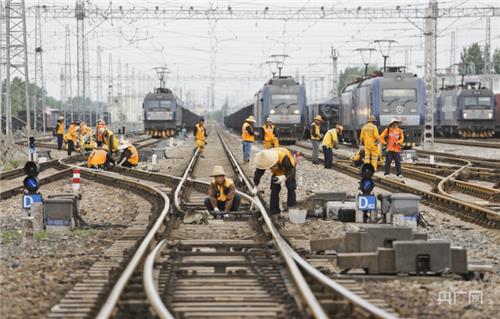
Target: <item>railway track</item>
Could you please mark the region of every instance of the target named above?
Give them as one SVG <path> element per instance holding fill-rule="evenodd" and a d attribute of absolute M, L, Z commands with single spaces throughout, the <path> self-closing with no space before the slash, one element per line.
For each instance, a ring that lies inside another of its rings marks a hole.
<path fill-rule="evenodd" d="M 500 228 L 500 212 L 497 210 L 500 192 L 496 189 L 484 187 L 482 186 L 432 174 L 415 169 L 406 168 L 402 171 L 404 175 L 431 185 L 430 189 L 426 189 L 420 185 L 416 186 L 409 185 L 397 180 L 376 175 L 373 178 L 377 185 L 388 190 L 392 191 L 413 193 L 422 197 L 423 203 L 440 210 L 456 216 L 464 220 L 489 228 Z M 359 179 L 359 170 L 351 165 L 349 160 L 341 156 L 339 161 L 334 161 L 334 168 L 341 172 Z M 453 196 L 447 193 L 452 190 L 456 190 L 463 192 L 472 196 L 490 200 L 491 202 L 479 204 L 471 203 Z M 305 145 L 300 144 L 290 148 L 302 152 L 305 158 L 311 160 L 311 155 L 303 150 L 310 148 Z M 468 165 L 460 166 L 461 169 Z M 464 163 L 463 160 L 459 163 Z"/>
<path fill-rule="evenodd" d="M 436 138 L 435 137 L 434 142 L 438 143 L 449 144 L 459 145 L 470 146 L 484 147 L 500 149 L 500 143 L 498 140 L 494 141 L 488 140 L 473 140 L 467 139 L 469 140 L 455 139 Z"/>
<path fill-rule="evenodd" d="M 178 316 L 190 317 L 211 315 L 249 317 L 302 317 L 334 318 L 354 317 L 393 318 L 395 313 L 380 300 L 367 298 L 355 282 L 342 280 L 344 286 L 321 273 L 295 252 L 275 229 L 260 199 L 240 193 L 243 198 L 254 207 L 245 213 L 221 220 L 210 220 L 208 225 L 179 225 L 178 214 L 180 210 L 199 209 L 208 185 L 207 175 L 215 161 L 206 154 L 206 159 L 199 160 L 196 153 L 182 178 L 173 176 L 123 168 L 118 168 L 116 172 L 97 172 L 82 168 L 82 176 L 132 190 L 147 198 L 153 207 L 151 211 L 142 210 L 119 240 L 115 242 L 91 268 L 86 279 L 73 287 L 59 303 L 52 308 L 49 318 L 66 318 L 153 317 L 149 310 L 154 308 L 154 315 L 163 318 L 169 318 L 170 310 Z M 229 156 L 236 182 L 251 186 L 231 154 Z M 221 161 L 221 148 L 215 147 L 217 161 Z M 168 194 L 173 195 L 176 208 L 171 206 Z M 212 236 L 212 240 L 204 238 L 203 233 Z M 188 178 L 191 174 L 198 179 Z M 226 145 L 223 150 L 230 152 Z"/>
<path fill-rule="evenodd" d="M 70 162 L 72 163 L 85 161 L 89 153 L 77 153 L 69 157 L 68 157 L 62 162 L 56 159 L 45 162 L 40 164 L 40 173 L 38 177 L 41 183 L 44 184 L 57 180 L 71 173 L 71 168 L 64 164 L 64 162 Z M 0 172 L 0 199 L 6 199 L 22 192 L 24 188 L 23 184 L 24 174 L 23 168 L 21 167 L 16 169 Z M 151 146 L 161 141 L 160 139 L 145 138 L 133 143 L 139 149 Z M 56 148 L 58 148 L 54 144 L 48 144 Z M 37 143 L 37 147 L 41 147 Z"/>

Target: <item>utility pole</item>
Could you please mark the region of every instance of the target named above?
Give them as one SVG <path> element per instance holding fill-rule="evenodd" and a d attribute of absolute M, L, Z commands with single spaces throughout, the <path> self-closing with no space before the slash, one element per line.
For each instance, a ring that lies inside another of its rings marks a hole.
<path fill-rule="evenodd" d="M 208 21 L 209 27 L 210 49 L 210 96 L 209 103 L 211 111 L 214 111 L 215 105 L 215 92 L 216 70 L 216 59 L 217 47 L 216 26 L 217 20 L 209 19 Z"/>
<path fill-rule="evenodd" d="M 19 110 L 25 108 L 26 112 L 26 123 L 27 137 L 31 137 L 31 124 L 29 106 L 29 83 L 28 64 L 27 43 L 26 22 L 25 5 L 24 0 L 16 1 L 8 0 L 6 6 L 6 100 L 6 132 L 9 137 L 12 133 L 12 109 Z M 11 95 L 13 90 L 17 90 L 23 92 L 20 97 Z M 11 83 L 11 79 L 17 78 L 21 81 Z"/>
<path fill-rule="evenodd" d="M 489 89 L 493 89 L 493 79 L 492 74 L 494 74 L 494 69 L 491 60 L 491 23 L 490 18 L 487 18 L 486 21 L 485 47 L 484 50 L 484 68 L 483 73 L 484 75 L 485 73 L 488 84 Z"/>
<path fill-rule="evenodd" d="M 455 65 L 456 61 L 456 38 L 455 31 L 452 31 L 450 35 L 450 71 L 452 78 L 452 82 L 454 86 L 456 83 Z"/>
<path fill-rule="evenodd" d="M 330 57 L 332 58 L 332 85 L 331 96 L 335 97 L 339 97 L 338 90 L 338 85 L 339 83 L 337 66 L 338 54 L 338 50 L 334 49 L 332 45 L 331 49 L 331 53 Z"/>
<path fill-rule="evenodd" d="M 435 62 L 435 52 L 436 48 L 435 46 L 434 35 L 437 16 L 436 17 L 437 7 L 437 0 L 431 0 L 430 6 L 426 8 L 426 15 L 424 21 L 424 43 L 425 41 L 424 50 L 424 69 L 425 73 L 424 78 L 425 83 L 426 95 L 424 122 L 424 139 L 423 148 L 432 148 L 434 143 L 434 124 L 433 117 L 435 101 L 436 73 Z"/>
<path fill-rule="evenodd" d="M 91 91 L 90 78 L 91 78 L 90 73 L 90 49 L 89 44 L 88 37 L 85 37 L 84 44 L 84 76 L 85 86 L 84 84 L 85 92 L 85 97 L 92 99 Z M 89 114 L 91 112 L 89 107 Z"/>
<path fill-rule="evenodd" d="M 122 82 L 121 65 L 121 59 L 118 59 L 117 64 L 117 93 L 116 91 L 117 96 L 121 96 L 123 92 L 122 91 Z"/>
<path fill-rule="evenodd" d="M 62 107 L 63 115 L 64 119 L 66 114 L 65 111 L 65 102 L 67 97 L 66 96 L 65 80 L 64 73 L 64 67 L 65 66 L 61 67 L 59 79 L 60 79 L 60 98 L 62 102 Z"/>
<path fill-rule="evenodd" d="M 4 93 L 3 87 L 4 79 L 4 50 L 5 46 L 4 39 L 5 13 L 4 15 L 4 4 L 3 0 L 0 0 L 0 140 L 4 139 L 3 138 L 3 125 L 4 103 L 3 105 Z"/>
<path fill-rule="evenodd" d="M 77 104 L 77 109 L 81 112 L 83 104 L 85 100 L 85 94 L 86 96 L 85 87 L 86 83 L 85 76 L 85 46 L 84 19 L 85 15 L 84 6 L 84 1 L 78 0 L 76 4 L 75 11 L 75 15 L 77 22 Z"/>
<path fill-rule="evenodd" d="M 43 48 L 42 43 L 41 20 L 40 5 L 36 5 L 35 26 L 35 64 L 34 85 L 33 108 L 33 117 L 34 119 L 33 124 L 33 128 L 36 132 L 40 116 L 41 118 L 43 133 L 45 134 L 46 130 L 45 111 L 45 93 L 43 67 Z M 38 99 L 40 94 L 40 100 Z"/>
<path fill-rule="evenodd" d="M 64 92 L 65 100 L 63 100 L 63 105 L 64 109 L 63 111 L 64 117 L 66 120 L 66 115 L 68 99 L 70 99 L 70 106 L 71 122 L 74 121 L 74 105 L 72 87 L 72 75 L 71 68 L 72 70 L 71 59 L 71 52 L 70 35 L 70 31 L 69 26 L 67 23 L 65 26 L 65 50 L 64 73 Z"/>
<path fill-rule="evenodd" d="M 96 122 L 100 115 L 101 110 L 102 94 L 102 63 L 101 56 L 102 50 L 101 46 L 97 46 L 97 51 L 96 49 L 97 54 L 96 63 L 96 102 L 95 100 L 96 106 L 96 111 L 95 109 L 96 117 Z"/>
<path fill-rule="evenodd" d="M 108 60 L 108 100 L 109 102 L 109 97 L 112 97 L 113 95 L 114 88 L 113 87 L 113 58 L 112 53 L 109 53 Z"/>

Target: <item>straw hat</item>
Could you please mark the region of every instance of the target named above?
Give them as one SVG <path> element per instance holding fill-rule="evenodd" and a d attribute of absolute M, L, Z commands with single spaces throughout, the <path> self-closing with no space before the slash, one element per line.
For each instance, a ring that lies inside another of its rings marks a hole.
<path fill-rule="evenodd" d="M 213 169 L 213 171 L 211 175 L 210 175 L 211 177 L 220 176 L 225 176 L 226 174 L 223 167 L 219 165 L 215 165 Z"/>
<path fill-rule="evenodd" d="M 250 115 L 252 116 L 249 116 L 246 120 L 246 121 L 251 122 L 256 122 L 255 118 L 253 117 L 255 116 Z"/>
<path fill-rule="evenodd" d="M 322 121 L 322 119 L 321 115 L 316 115 L 314 118 L 314 120 L 317 120 Z"/>
<path fill-rule="evenodd" d="M 127 148 L 131 145 L 129 141 L 127 140 L 124 140 L 120 141 L 120 144 L 118 148 L 119 150 L 123 150 Z"/>
<path fill-rule="evenodd" d="M 260 151 L 256 154 L 255 159 L 255 164 L 258 169 L 266 169 L 270 168 L 275 165 L 278 161 L 279 157 L 278 152 L 272 149 L 268 149 Z"/>
<path fill-rule="evenodd" d="M 338 124 L 335 125 L 336 129 L 338 129 L 340 133 L 342 133 L 344 129 L 342 125 Z"/>
<path fill-rule="evenodd" d="M 398 123 L 402 123 L 400 122 L 402 121 L 397 118 L 392 118 L 390 122 L 389 121 L 389 126 L 396 122 Z"/>
<path fill-rule="evenodd" d="M 368 122 L 376 122 L 376 119 L 374 115 L 370 115 L 367 121 Z"/>

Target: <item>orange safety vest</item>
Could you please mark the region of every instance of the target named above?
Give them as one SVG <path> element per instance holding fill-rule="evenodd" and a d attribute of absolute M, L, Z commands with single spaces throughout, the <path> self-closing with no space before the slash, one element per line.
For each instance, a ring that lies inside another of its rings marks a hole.
<path fill-rule="evenodd" d="M 201 124 L 199 123 L 195 125 L 197 129 L 196 135 L 196 139 L 204 141 L 205 139 L 205 127 Z"/>
<path fill-rule="evenodd" d="M 247 127 L 251 127 L 253 132 L 253 127 L 248 122 L 244 122 L 243 126 L 242 127 L 242 140 L 246 142 L 254 142 L 254 135 L 250 135 L 247 130 Z"/>
<path fill-rule="evenodd" d="M 296 163 L 295 159 L 291 153 L 288 149 L 283 147 L 273 149 L 278 153 L 278 161 L 276 165 L 271 168 L 272 173 L 277 176 L 279 176 L 284 175 L 285 171 L 284 167 L 282 167 L 282 163 L 285 157 L 288 157 L 293 167 L 295 167 Z"/>
<path fill-rule="evenodd" d="M 229 193 L 230 187 L 234 184 L 232 180 L 227 178 L 225 178 L 224 183 L 221 185 L 217 184 L 214 178 L 214 180 L 211 184 L 214 189 L 218 201 L 220 201 L 224 202 L 227 200 L 227 196 Z"/>
<path fill-rule="evenodd" d="M 107 159 L 107 151 L 103 149 L 94 149 L 91 153 L 87 161 L 88 167 L 98 167 L 105 164 Z"/>
<path fill-rule="evenodd" d="M 64 122 L 58 122 L 57 125 L 57 134 L 60 135 L 64 135 L 64 126 L 65 128 Z"/>
<path fill-rule="evenodd" d="M 380 140 L 382 144 L 387 145 L 387 149 L 388 151 L 399 152 L 401 151 L 401 145 L 403 144 L 404 140 L 404 134 L 402 130 L 402 129 L 398 128 L 386 128 L 382 133 L 380 136 Z"/>
<path fill-rule="evenodd" d="M 136 147 L 132 145 L 131 145 L 126 149 L 130 150 L 131 154 L 130 158 L 127 159 L 128 162 L 133 165 L 137 165 L 139 161 L 139 156 Z"/>
<path fill-rule="evenodd" d="M 71 124 L 68 129 L 67 133 L 64 135 L 64 139 L 65 141 L 72 140 L 75 144 L 76 145 L 78 138 L 77 131 L 76 133 L 77 124 Z"/>

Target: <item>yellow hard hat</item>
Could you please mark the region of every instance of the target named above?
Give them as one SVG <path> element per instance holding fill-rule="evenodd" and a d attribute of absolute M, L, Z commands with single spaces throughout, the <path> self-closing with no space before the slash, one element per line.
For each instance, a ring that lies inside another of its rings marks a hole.
<path fill-rule="evenodd" d="M 209 175 L 213 177 L 216 176 L 225 176 L 226 174 L 222 166 L 218 165 L 215 165 L 213 169 L 213 171 L 211 175 Z"/>
<path fill-rule="evenodd" d="M 367 121 L 368 122 L 376 122 L 376 119 L 374 115 L 370 115 Z"/>
<path fill-rule="evenodd" d="M 314 120 L 317 120 L 322 121 L 322 117 L 320 115 L 316 115 L 314 118 Z"/>
<path fill-rule="evenodd" d="M 336 124 L 336 129 L 337 129 L 341 132 L 343 132 L 343 128 L 344 129 L 342 125 L 338 124 Z"/>
<path fill-rule="evenodd" d="M 277 151 L 272 149 L 265 149 L 267 150 L 263 150 L 256 154 L 255 159 L 255 164 L 258 169 L 267 169 L 272 167 L 278 162 L 279 156 Z"/>

